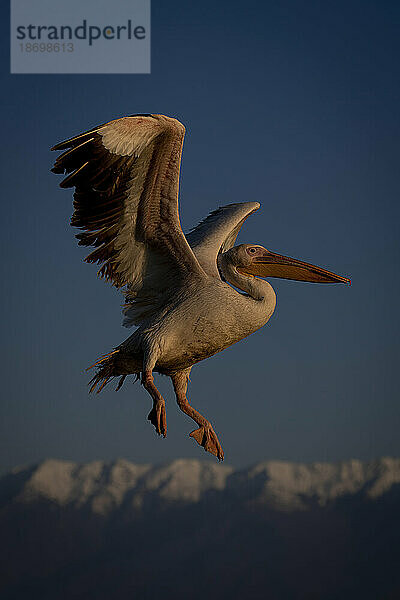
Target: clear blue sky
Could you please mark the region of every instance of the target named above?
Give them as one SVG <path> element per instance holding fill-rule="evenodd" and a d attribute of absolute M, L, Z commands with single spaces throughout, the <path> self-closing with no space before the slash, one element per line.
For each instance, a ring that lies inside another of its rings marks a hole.
<path fill-rule="evenodd" d="M 352 288 L 271 280 L 278 295 L 277 311 L 267 326 L 246 340 L 193 368 L 190 394 L 193 405 L 211 419 L 223 445 L 227 462 L 239 466 L 269 458 L 311 461 L 399 454 L 399 192 L 399 33 L 400 11 L 398 2 L 340 0 L 333 2 L 302 1 L 199 2 L 152 0 L 152 75 L 99 76 L 9 75 L 8 14 L 2 4 L 1 68 L 2 90 L 1 162 L 2 204 L 2 313 L 4 320 L 2 343 L 1 470 L 49 456 L 76 460 L 109 459 L 119 456 L 142 462 L 159 462 L 182 456 L 210 460 L 188 435 L 193 423 L 176 409 L 169 380 L 159 380 L 167 399 L 168 438 L 160 440 L 146 419 L 152 402 L 141 386 L 128 384 L 116 395 L 110 387 L 98 396 L 88 396 L 86 366 L 130 334 L 121 326 L 120 295 L 97 278 L 95 268 L 82 262 L 85 252 L 77 247 L 69 220 L 72 209 L 72 192 L 58 189 L 59 178 L 49 172 L 55 154 L 48 151 L 54 143 L 99 123 L 128 114 L 155 112 L 178 117 L 187 127 L 182 170 L 181 215 L 186 230 L 217 206 L 233 202 L 259 201 L 263 208 L 246 222 L 239 241 L 259 243 L 275 251 L 309 261 L 353 278 Z"/>

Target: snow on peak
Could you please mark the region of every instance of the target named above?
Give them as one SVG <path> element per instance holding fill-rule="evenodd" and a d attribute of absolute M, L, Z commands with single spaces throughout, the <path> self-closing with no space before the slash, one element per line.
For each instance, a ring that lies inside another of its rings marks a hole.
<path fill-rule="evenodd" d="M 39 501 L 49 501 L 58 505 L 89 509 L 96 514 L 105 515 L 121 507 L 126 510 L 139 509 L 148 502 L 157 502 L 165 504 L 198 502 L 204 499 L 208 493 L 226 493 L 240 501 L 272 508 L 278 510 L 303 510 L 313 504 L 323 506 L 347 495 L 362 494 L 365 498 L 373 500 L 388 492 L 393 485 L 400 483 L 400 459 L 386 457 L 368 463 L 357 460 L 351 460 L 334 463 L 317 462 L 309 464 L 272 460 L 259 463 L 246 469 L 236 470 L 228 466 L 196 460 L 180 459 L 161 465 L 136 464 L 121 458 L 113 462 L 97 461 L 81 464 L 63 460 L 47 459 L 35 467 L 16 469 L 2 480 L 4 488 L 6 478 L 14 480 L 13 486 L 18 492 L 12 496 L 17 502 L 28 503 Z"/>

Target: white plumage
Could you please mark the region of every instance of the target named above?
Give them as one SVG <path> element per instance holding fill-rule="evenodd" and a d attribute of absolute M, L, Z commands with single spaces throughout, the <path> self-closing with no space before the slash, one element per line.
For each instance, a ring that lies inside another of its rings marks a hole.
<path fill-rule="evenodd" d="M 211 424 L 189 405 L 186 396 L 187 383 L 192 365 L 242 339 L 261 327 L 268 321 L 275 308 L 275 294 L 270 284 L 258 277 L 280 277 L 305 281 L 350 283 L 348 279 L 307 263 L 273 253 L 258 245 L 248 244 L 234 246 L 238 233 L 246 218 L 260 207 L 258 202 L 246 202 L 227 205 L 213 212 L 185 237 L 180 226 L 178 210 L 179 173 L 185 128 L 178 120 L 161 115 L 134 115 L 109 122 L 55 146 L 53 150 L 66 150 L 56 161 L 52 171 L 69 174 L 60 187 L 75 187 L 73 216 L 71 224 L 80 228 L 79 244 L 96 248 L 85 260 L 101 264 L 99 274 L 125 292 L 124 325 L 137 325 L 136 331 L 113 351 L 96 363 L 97 372 L 92 381 L 92 389 L 99 385 L 99 392 L 113 377 L 120 376 L 119 388 L 127 375 L 136 373 L 153 399 L 153 408 L 148 417 L 160 435 L 167 435 L 165 402 L 154 384 L 153 370 L 171 376 L 179 407 L 200 426 L 190 435 L 207 450 L 222 460 L 223 451 Z"/>

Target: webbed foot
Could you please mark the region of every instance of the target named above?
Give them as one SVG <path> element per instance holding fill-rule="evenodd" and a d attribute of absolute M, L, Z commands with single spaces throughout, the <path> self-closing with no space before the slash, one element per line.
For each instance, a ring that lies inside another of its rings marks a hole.
<path fill-rule="evenodd" d="M 154 426 L 158 435 L 162 435 L 165 439 L 167 432 L 167 427 L 166 414 L 165 401 L 163 400 L 155 403 L 147 418 Z"/>
<path fill-rule="evenodd" d="M 210 427 L 205 426 L 191 432 L 189 435 L 193 438 L 208 452 L 216 456 L 219 461 L 224 461 L 224 453 L 221 445 L 216 434 L 210 424 Z"/>

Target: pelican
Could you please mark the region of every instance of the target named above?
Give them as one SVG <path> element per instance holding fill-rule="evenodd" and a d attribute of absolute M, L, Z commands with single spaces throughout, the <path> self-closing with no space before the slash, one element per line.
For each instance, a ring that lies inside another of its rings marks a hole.
<path fill-rule="evenodd" d="M 245 220 L 261 206 L 258 202 L 245 202 L 227 205 L 217 209 L 185 236 L 180 225 L 178 207 L 179 175 L 185 128 L 177 119 L 157 114 L 137 114 L 110 121 L 56 145 L 51 149 L 65 151 L 56 159 L 52 172 L 68 175 L 60 184 L 61 188 L 75 187 L 74 208 L 71 224 L 82 231 L 76 235 L 80 245 L 96 248 L 85 258 L 86 262 L 101 264 L 98 274 L 125 292 L 124 325 L 137 327 L 133 334 L 92 366 L 96 368 L 90 391 L 100 391 L 112 378 L 119 377 L 117 391 L 121 387 L 127 375 L 135 375 L 150 395 L 154 403 L 148 417 L 159 435 L 166 437 L 167 429 L 165 401 L 154 383 L 153 372 L 171 377 L 178 405 L 199 427 L 189 434 L 208 452 L 223 461 L 224 453 L 211 423 L 189 404 L 186 393 L 192 366 L 250 335 L 267 323 L 275 309 L 276 296 L 270 283 L 261 278 L 275 277 L 309 282 L 350 284 L 350 280 L 320 267 L 270 251 L 257 244 L 246 243 L 234 246 L 237 236 Z"/>

